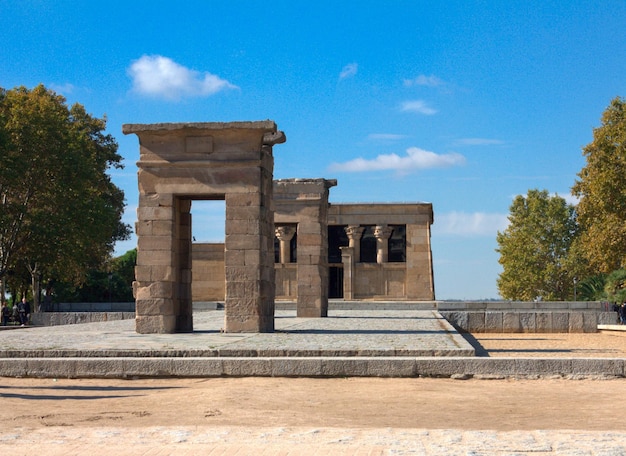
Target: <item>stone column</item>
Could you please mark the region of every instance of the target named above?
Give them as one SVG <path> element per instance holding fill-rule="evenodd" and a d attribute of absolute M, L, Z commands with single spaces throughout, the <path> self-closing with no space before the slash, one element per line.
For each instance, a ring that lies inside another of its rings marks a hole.
<path fill-rule="evenodd" d="M 140 193 L 137 214 L 136 231 L 138 238 L 138 248 L 133 287 L 136 300 L 136 333 L 176 333 L 178 304 L 175 299 L 178 275 L 176 269 L 174 252 L 178 250 L 178 241 L 175 233 L 178 222 L 176 201 L 172 194 Z M 139 169 L 140 178 L 146 171 Z"/>
<path fill-rule="evenodd" d="M 355 276 L 354 271 L 354 263 L 355 249 L 349 246 L 347 247 L 340 247 L 342 255 L 342 260 L 344 275 L 343 286 L 343 290 L 344 300 L 350 300 L 354 299 L 354 280 Z"/>
<path fill-rule="evenodd" d="M 348 248 L 350 246 L 353 250 L 353 254 L 352 254 L 354 262 L 356 263 L 360 262 L 360 242 L 364 229 L 365 228 L 358 225 L 348 225 L 345 229 L 349 242 Z"/>
<path fill-rule="evenodd" d="M 337 184 L 335 180 L 317 179 L 287 179 L 275 181 L 274 203 L 275 209 L 275 223 L 283 225 L 297 225 L 297 316 L 306 318 L 317 317 L 326 317 L 328 310 L 328 282 L 329 278 L 328 253 L 328 203 L 329 189 Z"/>
<path fill-rule="evenodd" d="M 318 213 L 316 218 L 301 221 L 298 225 L 297 241 L 298 245 L 298 279 L 297 316 L 306 318 L 319 317 L 326 317 L 328 309 L 328 273 L 327 250 L 327 233 L 326 216 L 319 217 L 319 210 L 324 208 L 319 206 L 315 209 Z"/>
<path fill-rule="evenodd" d="M 388 260 L 388 240 L 394 230 L 386 225 L 377 225 L 374 230 L 374 235 L 376 239 L 377 251 L 377 263 L 380 264 L 386 263 Z"/>
<path fill-rule="evenodd" d="M 279 241 L 280 257 L 280 263 L 285 264 L 290 263 L 291 251 L 291 241 L 296 232 L 295 227 L 291 226 L 281 226 L 275 228 L 275 234 Z"/>
<path fill-rule="evenodd" d="M 250 190 L 237 193 L 227 193 L 225 197 L 226 205 L 225 268 L 226 278 L 225 317 L 224 332 L 274 332 L 275 269 L 274 262 L 274 230 L 272 200 L 273 193 L 272 180 L 273 161 L 270 148 L 264 145 L 261 151 L 261 166 L 257 169 L 249 171 L 255 181 L 261 183 L 257 191 Z M 244 173 L 239 169 L 239 176 Z"/>

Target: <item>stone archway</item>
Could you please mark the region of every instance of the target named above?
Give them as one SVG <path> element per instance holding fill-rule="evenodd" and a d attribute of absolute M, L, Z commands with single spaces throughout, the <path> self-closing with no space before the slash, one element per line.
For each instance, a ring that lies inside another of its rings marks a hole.
<path fill-rule="evenodd" d="M 141 333 L 164 333 L 193 331 L 191 283 L 191 201 L 206 199 L 224 199 L 226 208 L 225 259 L 226 287 L 224 332 L 270 332 L 274 330 L 274 313 L 273 214 L 272 207 L 273 185 L 273 165 L 272 146 L 285 141 L 285 137 L 272 121 L 254 122 L 135 124 L 123 125 L 123 134 L 137 134 L 140 145 L 140 159 L 138 163 L 139 203 L 136 230 L 138 241 L 135 291 L 136 305 L 136 332 Z"/>

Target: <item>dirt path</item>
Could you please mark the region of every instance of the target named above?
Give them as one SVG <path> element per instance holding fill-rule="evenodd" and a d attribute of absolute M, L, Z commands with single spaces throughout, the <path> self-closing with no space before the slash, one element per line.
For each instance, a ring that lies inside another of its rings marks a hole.
<path fill-rule="evenodd" d="M 116 426 L 135 428 L 155 426 L 194 426 L 198 425 L 260 427 L 269 425 L 283 427 L 396 428 L 524 430 L 541 429 L 622 430 L 626 417 L 626 410 L 616 397 L 626 386 L 626 380 L 480 380 L 352 378 L 344 379 L 271 378 L 120 380 L 16 379 L 2 378 L 0 389 L 0 419 L 5 431 L 18 428 Z"/>

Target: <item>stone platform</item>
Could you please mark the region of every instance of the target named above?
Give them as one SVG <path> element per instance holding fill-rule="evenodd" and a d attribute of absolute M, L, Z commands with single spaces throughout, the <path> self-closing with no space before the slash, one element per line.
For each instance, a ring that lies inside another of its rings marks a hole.
<path fill-rule="evenodd" d="M 174 334 L 136 334 L 134 320 L 126 320 L 61 326 L 24 328 L 0 332 L 0 376 L 23 377 L 99 377 L 106 378 L 161 377 L 272 376 L 298 376 L 321 377 L 352 376 L 403 377 L 429 376 L 433 377 L 472 376 L 495 377 L 518 376 L 624 376 L 624 359 L 514 358 L 499 358 L 477 357 L 473 346 L 435 310 L 358 310 L 330 309 L 328 318 L 297 318 L 294 310 L 276 310 L 275 333 L 223 333 L 224 311 L 194 312 L 194 332 Z"/>

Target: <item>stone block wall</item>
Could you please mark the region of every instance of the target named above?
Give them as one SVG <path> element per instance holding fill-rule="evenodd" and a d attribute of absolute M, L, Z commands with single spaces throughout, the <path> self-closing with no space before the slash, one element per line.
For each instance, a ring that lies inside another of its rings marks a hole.
<path fill-rule="evenodd" d="M 192 247 L 192 293 L 193 301 L 219 301 L 223 302 L 225 297 L 225 278 L 224 255 L 224 243 L 194 243 Z"/>
<path fill-rule="evenodd" d="M 432 203 L 359 203 L 357 204 L 332 204 L 329 209 L 329 225 L 344 225 L 349 227 L 378 226 L 382 229 L 392 225 L 406 225 L 406 262 L 390 263 L 385 260 L 375 263 L 364 263 L 359 260 L 359 246 L 342 247 L 342 256 L 344 279 L 344 299 L 375 299 L 417 301 L 426 301 L 433 300 L 435 296 L 432 260 L 430 226 L 433 222 Z"/>
<path fill-rule="evenodd" d="M 74 324 L 112 321 L 117 320 L 127 320 L 135 318 L 135 312 L 109 312 L 90 311 L 86 312 L 51 312 L 35 313 L 31 314 L 31 324 L 38 326 L 52 326 Z"/>
<path fill-rule="evenodd" d="M 429 300 L 434 299 L 435 295 L 433 270 L 432 269 L 432 255 L 430 241 L 430 226 L 433 220 L 423 216 L 411 224 L 407 224 L 406 235 L 406 263 L 407 274 L 406 289 L 406 297 L 410 300 Z"/>
<path fill-rule="evenodd" d="M 458 329 L 463 332 L 478 333 L 596 333 L 598 324 L 615 324 L 615 312 L 609 312 L 598 310 L 569 310 L 511 309 L 509 310 L 460 310 L 452 311 L 440 310 L 441 315 Z"/>
<path fill-rule="evenodd" d="M 385 263 L 381 264 L 371 263 L 360 263 L 355 265 L 355 286 L 354 299 L 405 299 L 407 291 L 407 269 L 404 263 Z"/>
<path fill-rule="evenodd" d="M 293 263 L 282 264 L 278 263 L 275 266 L 276 288 L 276 300 L 284 300 L 295 301 L 297 300 L 298 268 L 297 264 Z"/>

